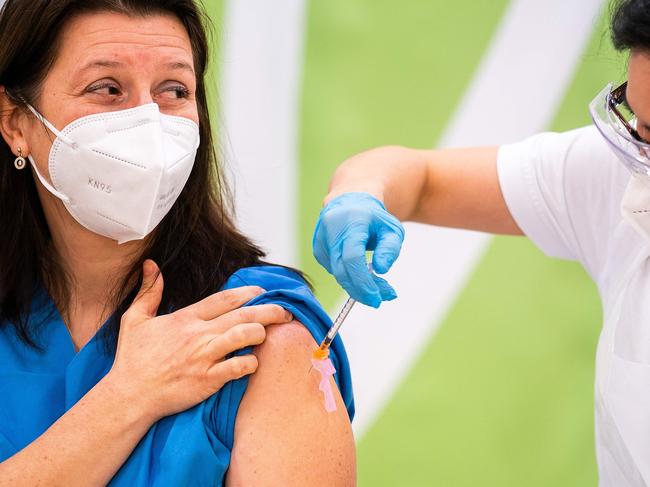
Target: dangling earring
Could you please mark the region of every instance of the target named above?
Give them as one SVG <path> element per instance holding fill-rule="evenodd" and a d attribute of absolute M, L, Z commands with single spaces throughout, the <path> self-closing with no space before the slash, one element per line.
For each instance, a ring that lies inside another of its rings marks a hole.
<path fill-rule="evenodd" d="M 18 151 L 19 155 L 15 160 L 14 165 L 17 170 L 21 170 L 25 169 L 26 165 L 26 159 L 23 157 L 21 148 L 18 148 Z"/>

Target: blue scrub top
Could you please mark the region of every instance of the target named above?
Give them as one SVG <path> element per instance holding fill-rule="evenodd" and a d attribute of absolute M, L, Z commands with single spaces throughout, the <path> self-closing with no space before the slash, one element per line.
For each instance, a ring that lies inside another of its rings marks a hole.
<path fill-rule="evenodd" d="M 34 441 L 79 400 L 110 370 L 115 356 L 108 355 L 99 333 L 77 354 L 67 329 L 49 296 L 44 292 L 32 302 L 31 323 L 44 322 L 36 335 L 45 352 L 27 346 L 17 338 L 12 325 L 0 323 L 0 461 L 4 461 Z M 113 486 L 223 486 L 234 441 L 234 427 L 238 409 L 248 383 L 248 377 L 229 383 L 207 400 L 184 412 L 164 418 L 153 425 L 109 484 Z M 252 285 L 262 286 L 267 291 L 247 305 L 274 303 L 281 305 L 308 329 L 316 341 L 320 343 L 332 323 L 305 283 L 295 272 L 279 267 L 261 266 L 241 269 L 230 277 L 223 289 Z M 335 378 L 350 418 L 355 414 L 349 365 L 342 341 L 337 337 L 333 344 L 331 357 L 337 371 Z M 251 353 L 250 348 L 237 353 Z"/>

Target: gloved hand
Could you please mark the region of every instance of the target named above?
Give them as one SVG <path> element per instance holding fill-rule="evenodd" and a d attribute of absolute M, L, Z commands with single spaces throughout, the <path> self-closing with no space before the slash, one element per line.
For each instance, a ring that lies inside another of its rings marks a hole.
<path fill-rule="evenodd" d="M 378 308 L 382 301 L 390 301 L 397 297 L 395 290 L 383 279 L 370 272 L 366 263 L 366 251 L 374 250 L 372 266 L 375 273 L 384 274 L 389 270 L 399 255 L 404 238 L 404 228 L 396 218 L 390 214 L 379 200 L 367 193 L 346 193 L 331 201 L 321 212 L 313 237 L 313 251 L 317 261 L 331 273 L 351 297 L 364 304 Z"/>

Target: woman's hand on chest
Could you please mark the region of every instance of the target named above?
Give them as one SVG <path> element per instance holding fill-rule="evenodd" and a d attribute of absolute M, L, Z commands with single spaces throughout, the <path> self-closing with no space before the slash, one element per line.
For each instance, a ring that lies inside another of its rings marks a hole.
<path fill-rule="evenodd" d="M 115 385 L 121 388 L 131 397 L 138 400 L 155 421 L 163 417 L 181 412 L 205 400 L 219 390 L 225 383 L 255 372 L 258 365 L 255 355 L 236 356 L 226 360 L 226 356 L 242 348 L 261 344 L 266 338 L 265 326 L 290 322 L 292 315 L 278 305 L 264 305 L 240 308 L 246 303 L 265 291 L 258 287 L 244 287 L 217 293 L 193 305 L 167 315 L 156 316 L 164 285 L 159 269 L 151 260 L 144 265 L 144 277 L 140 292 L 127 312 L 123 315 L 115 362 L 108 375 Z"/>

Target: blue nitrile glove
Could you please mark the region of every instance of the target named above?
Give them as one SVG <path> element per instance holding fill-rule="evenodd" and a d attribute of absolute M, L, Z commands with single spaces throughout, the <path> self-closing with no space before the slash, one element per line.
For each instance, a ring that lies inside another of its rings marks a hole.
<path fill-rule="evenodd" d="M 400 222 L 386 210 L 385 206 L 377 199 L 368 193 L 346 193 L 331 201 L 321 212 L 313 237 L 313 252 L 318 262 L 335 277 L 339 284 L 356 300 L 367 305 L 378 308 L 382 301 L 390 301 L 397 297 L 395 290 L 383 279 L 371 273 L 366 265 L 366 251 L 374 250 L 372 266 L 375 273 L 384 274 L 389 270 L 399 255 L 404 238 L 404 229 Z"/>

